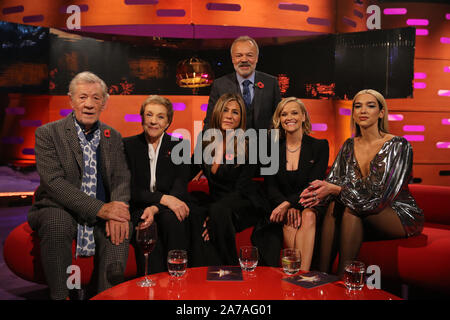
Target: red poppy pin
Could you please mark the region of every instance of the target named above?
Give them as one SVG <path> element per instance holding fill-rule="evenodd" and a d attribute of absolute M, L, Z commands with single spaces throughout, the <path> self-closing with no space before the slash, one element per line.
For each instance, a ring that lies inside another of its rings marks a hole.
<path fill-rule="evenodd" d="M 111 136 L 111 133 L 109 129 L 105 129 L 104 132 L 104 136 L 108 138 Z"/>
<path fill-rule="evenodd" d="M 231 161 L 229 160 L 233 160 L 234 156 L 234 154 L 226 154 L 225 156 L 226 160 Z"/>
<path fill-rule="evenodd" d="M 261 89 L 264 88 L 264 84 L 262 82 L 258 82 L 256 85 L 257 87 Z"/>

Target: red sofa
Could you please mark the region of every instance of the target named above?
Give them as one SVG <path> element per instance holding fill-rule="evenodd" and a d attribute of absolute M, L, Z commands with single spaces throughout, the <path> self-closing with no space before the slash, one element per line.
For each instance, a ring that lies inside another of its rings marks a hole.
<path fill-rule="evenodd" d="M 450 187 L 425 185 L 411 184 L 409 188 L 419 207 L 423 209 L 425 217 L 425 223 L 423 231 L 420 235 L 405 239 L 364 242 L 360 250 L 359 259 L 363 261 L 368 265 L 379 265 L 382 279 L 392 280 L 404 284 L 441 292 L 445 294 L 450 294 Z"/>
<path fill-rule="evenodd" d="M 386 280 L 408 285 L 413 285 L 417 287 L 450 294 L 450 277 L 449 273 L 450 267 L 450 187 L 414 184 L 410 184 L 409 188 L 419 207 L 423 209 L 425 217 L 425 223 L 423 231 L 420 235 L 405 239 L 364 242 L 360 250 L 359 259 L 369 265 L 379 265 L 382 281 Z M 252 228 L 248 228 L 236 236 L 237 246 L 249 244 Z M 202 181 L 192 189 L 208 192 L 206 181 Z M 337 268 L 337 257 L 333 267 L 335 272 Z"/>
<path fill-rule="evenodd" d="M 366 242 L 362 245 L 359 258 L 368 265 L 378 265 L 380 268 L 382 280 L 386 279 L 423 288 L 440 291 L 450 295 L 450 277 L 448 273 L 450 269 L 450 187 L 419 185 L 412 184 L 410 189 L 418 204 L 424 211 L 426 223 L 422 234 L 406 239 Z M 4 257 L 7 265 L 18 276 L 27 280 L 40 283 L 45 283 L 40 261 L 39 242 L 36 235 L 26 222 L 14 229 L 7 238 L 4 245 Z M 82 268 L 82 284 L 89 282 L 92 273 L 93 263 L 93 258 L 81 258 L 72 262 Z M 126 277 L 130 278 L 136 275 L 136 268 L 134 250 L 131 246 L 126 271 Z M 251 227 L 236 235 L 236 241 L 237 247 L 250 244 Z M 189 191 L 197 191 L 208 192 L 208 185 L 205 178 L 198 182 L 189 184 Z"/>
<path fill-rule="evenodd" d="M 46 283 L 41 263 L 39 239 L 36 232 L 33 231 L 26 221 L 11 231 L 5 241 L 3 251 L 5 263 L 14 274 L 23 279 L 33 282 L 42 284 Z M 81 285 L 88 284 L 91 278 L 93 270 L 93 257 L 83 257 L 76 259 L 74 257 L 71 264 L 80 266 L 81 274 Z M 130 244 L 127 265 L 125 272 L 125 278 L 131 278 L 135 277 L 137 272 L 134 248 Z M 251 245 L 250 238 L 252 229 L 246 229 L 236 237 L 236 242 L 238 246 L 247 245 Z M 197 182 L 189 184 L 189 191 L 200 191 L 208 193 L 208 184 L 206 179 L 201 179 Z M 72 247 L 73 253 L 75 252 L 75 240 Z"/>
<path fill-rule="evenodd" d="M 41 262 L 39 239 L 36 232 L 33 231 L 27 222 L 25 222 L 13 229 L 6 239 L 4 245 L 3 253 L 5 262 L 11 271 L 19 277 L 26 280 L 42 284 L 46 284 L 45 278 Z M 72 264 L 80 266 L 81 274 L 81 285 L 88 284 L 92 276 L 94 261 L 94 257 L 81 257 L 77 259 L 73 258 Z M 136 268 L 134 248 L 130 245 L 129 253 L 125 275 L 127 279 L 135 276 L 137 271 Z M 72 246 L 73 253 L 75 253 L 75 240 Z"/>

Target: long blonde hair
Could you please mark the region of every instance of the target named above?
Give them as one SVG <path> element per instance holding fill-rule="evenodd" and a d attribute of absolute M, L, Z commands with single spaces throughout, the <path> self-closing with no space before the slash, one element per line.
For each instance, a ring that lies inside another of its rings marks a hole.
<path fill-rule="evenodd" d="M 365 89 L 358 92 L 354 97 L 352 103 L 351 126 L 352 130 L 354 130 L 355 137 L 361 136 L 361 130 L 359 126 L 355 122 L 353 118 L 355 101 L 358 96 L 362 94 L 369 94 L 373 96 L 377 101 L 380 111 L 384 109 L 384 115 L 382 119 L 380 117 L 378 120 L 378 132 L 389 133 L 388 122 L 388 110 L 386 101 L 382 94 L 375 90 L 371 89 Z"/>

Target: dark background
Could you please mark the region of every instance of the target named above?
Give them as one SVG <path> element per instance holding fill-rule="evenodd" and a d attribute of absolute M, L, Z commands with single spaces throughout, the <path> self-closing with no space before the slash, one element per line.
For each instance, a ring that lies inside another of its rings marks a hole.
<path fill-rule="evenodd" d="M 133 37 L 89 34 L 79 34 L 74 37 L 61 37 L 45 28 L 2 22 L 0 26 L 0 80 L 4 85 L 0 88 L 0 92 L 14 92 L 65 95 L 70 81 L 78 72 L 89 70 L 103 78 L 109 87 L 110 94 L 135 94 L 188 95 L 192 94 L 209 95 L 210 87 L 199 88 L 195 93 L 192 89 L 179 87 L 176 83 L 176 70 L 178 62 L 194 56 L 209 62 L 213 70 L 215 78 L 234 71 L 230 56 L 230 39 L 223 40 L 217 39 L 207 42 L 201 39 L 157 39 Z M 415 29 L 410 27 L 388 30 L 376 30 L 363 32 L 314 36 L 277 43 L 260 39 L 260 54 L 257 69 L 285 79 L 285 85 L 282 95 L 322 99 L 334 98 L 349 99 L 362 88 L 371 88 L 381 92 L 387 98 L 403 98 L 412 96 L 413 88 Z M 48 77 L 33 85 L 9 86 L 5 71 L 12 64 L 46 64 L 48 68 Z"/>

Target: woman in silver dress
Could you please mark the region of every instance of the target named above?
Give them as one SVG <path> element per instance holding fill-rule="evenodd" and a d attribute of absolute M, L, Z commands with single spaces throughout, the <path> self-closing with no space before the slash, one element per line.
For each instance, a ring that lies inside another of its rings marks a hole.
<path fill-rule="evenodd" d="M 330 272 L 335 244 L 339 240 L 339 259 L 338 274 L 343 274 L 345 262 L 357 258 L 362 241 L 368 234 L 377 239 L 391 239 L 407 237 L 419 234 L 423 228 L 424 217 L 422 211 L 417 205 L 408 188 L 408 184 L 411 177 L 413 155 L 411 146 L 405 138 L 388 133 L 388 112 L 385 98 L 378 92 L 368 88 L 357 93 L 353 99 L 351 123 L 355 133 L 354 138 L 347 139 L 340 150 L 328 176 L 324 181 L 316 180 L 300 195 L 300 203 L 305 207 L 313 207 L 321 202 L 328 205 L 322 228 L 320 255 L 320 271 Z"/>

